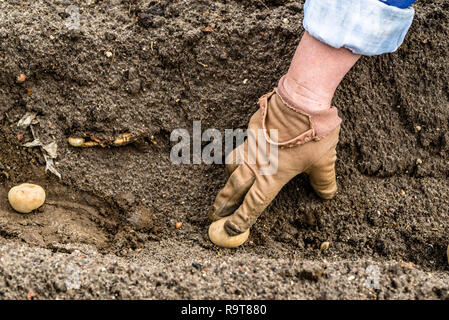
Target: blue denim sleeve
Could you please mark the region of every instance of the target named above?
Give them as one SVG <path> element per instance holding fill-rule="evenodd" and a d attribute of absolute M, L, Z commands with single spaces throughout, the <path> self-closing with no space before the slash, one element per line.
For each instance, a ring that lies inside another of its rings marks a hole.
<path fill-rule="evenodd" d="M 306 0 L 304 8 L 304 18 L 303 23 L 304 27 L 312 36 L 329 45 L 336 48 L 345 47 L 355 53 L 365 55 L 378 55 L 396 51 L 402 43 L 414 17 L 414 9 L 409 6 L 402 8 L 396 7 L 393 3 L 405 5 L 415 1 L 409 0 L 388 0 L 384 1 L 378 0 Z"/>
<path fill-rule="evenodd" d="M 407 8 L 415 2 L 418 0 L 378 0 L 388 5 L 397 7 L 402 9 Z"/>

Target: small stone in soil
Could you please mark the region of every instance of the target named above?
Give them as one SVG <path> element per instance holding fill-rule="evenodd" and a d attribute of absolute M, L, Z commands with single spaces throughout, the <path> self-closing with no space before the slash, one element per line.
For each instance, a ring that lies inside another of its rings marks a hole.
<path fill-rule="evenodd" d="M 325 251 L 329 249 L 330 244 L 327 240 L 326 242 L 323 242 L 320 247 L 321 252 L 322 251 Z"/>
<path fill-rule="evenodd" d="M 18 83 L 22 83 L 26 81 L 26 75 L 22 73 L 23 74 L 18 75 L 16 80 L 17 80 Z"/>
<path fill-rule="evenodd" d="M 192 267 L 193 267 L 198 270 L 201 270 L 202 269 L 202 265 L 196 262 L 194 262 L 192 263 Z"/>

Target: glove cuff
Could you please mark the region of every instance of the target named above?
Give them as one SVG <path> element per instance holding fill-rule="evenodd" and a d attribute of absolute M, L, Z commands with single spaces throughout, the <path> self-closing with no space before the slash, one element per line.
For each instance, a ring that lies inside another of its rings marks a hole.
<path fill-rule="evenodd" d="M 338 114 L 338 109 L 334 107 L 324 110 L 316 110 L 310 109 L 304 106 L 301 106 L 294 102 L 290 95 L 285 91 L 284 83 L 285 75 L 279 80 L 278 86 L 275 90 L 281 99 L 284 104 L 291 109 L 295 111 L 303 114 L 309 117 L 311 125 L 314 131 L 314 138 L 320 138 L 325 136 L 334 130 L 340 125 L 342 121 Z"/>

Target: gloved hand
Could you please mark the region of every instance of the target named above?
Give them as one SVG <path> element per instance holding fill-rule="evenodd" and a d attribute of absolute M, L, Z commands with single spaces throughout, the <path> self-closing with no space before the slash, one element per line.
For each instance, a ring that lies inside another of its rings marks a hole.
<path fill-rule="evenodd" d="M 261 142 L 266 146 L 259 145 L 249 138 L 226 157 L 227 169 L 230 176 L 225 186 L 219 193 L 209 213 L 210 220 L 215 221 L 209 228 L 209 236 L 212 242 L 221 247 L 233 248 L 243 244 L 249 236 L 249 229 L 267 206 L 275 197 L 286 183 L 297 175 L 304 172 L 309 175 L 312 187 L 321 198 L 330 199 L 336 194 L 337 188 L 334 165 L 336 160 L 336 147 L 338 142 L 340 123 L 336 108 L 327 109 L 305 114 L 294 108 L 274 90 L 260 99 L 260 108 L 251 118 L 248 127 L 249 136 L 263 129 L 265 139 Z M 274 174 L 264 174 L 265 162 L 268 158 L 278 169 Z M 267 153 L 262 157 L 254 157 L 250 155 L 257 149 Z M 270 135 L 272 129 L 277 129 L 278 143 Z M 334 123 L 332 131 L 326 132 L 326 123 Z M 274 145 L 278 147 L 277 154 L 270 154 Z M 238 156 L 244 160 L 242 164 L 236 163 Z"/>

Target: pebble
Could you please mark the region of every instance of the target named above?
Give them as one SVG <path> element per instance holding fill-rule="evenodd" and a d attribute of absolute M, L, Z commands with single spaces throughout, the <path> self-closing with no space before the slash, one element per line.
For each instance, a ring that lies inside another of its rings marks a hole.
<path fill-rule="evenodd" d="M 113 54 L 111 53 L 113 52 L 107 51 L 106 50 L 105 55 L 106 57 L 111 58 Z"/>
<path fill-rule="evenodd" d="M 329 249 L 330 244 L 327 240 L 326 242 L 323 242 L 320 247 L 321 252 L 322 251 L 325 251 Z"/>
<path fill-rule="evenodd" d="M 16 80 L 17 80 L 18 83 L 22 83 L 26 81 L 26 75 L 22 73 L 23 74 L 18 75 Z"/>
<path fill-rule="evenodd" d="M 423 161 L 419 158 L 417 159 L 416 160 L 416 164 L 419 165 L 423 163 Z"/>
<path fill-rule="evenodd" d="M 43 205 L 45 201 L 46 197 L 45 190 L 40 186 L 28 183 L 24 183 L 11 189 L 8 194 L 8 199 L 13 209 L 20 213 L 29 213 L 37 209 Z"/>
<path fill-rule="evenodd" d="M 198 270 L 201 270 L 203 268 L 202 265 L 196 262 L 194 262 L 192 263 L 192 267 L 193 267 Z"/>
<path fill-rule="evenodd" d="M 224 228 L 224 225 L 228 218 L 224 218 L 214 222 L 210 225 L 208 234 L 211 241 L 216 245 L 220 247 L 227 248 L 235 248 L 241 245 L 246 242 L 248 238 L 250 233 L 249 229 L 245 232 L 236 236 L 231 236 L 227 234 Z"/>

